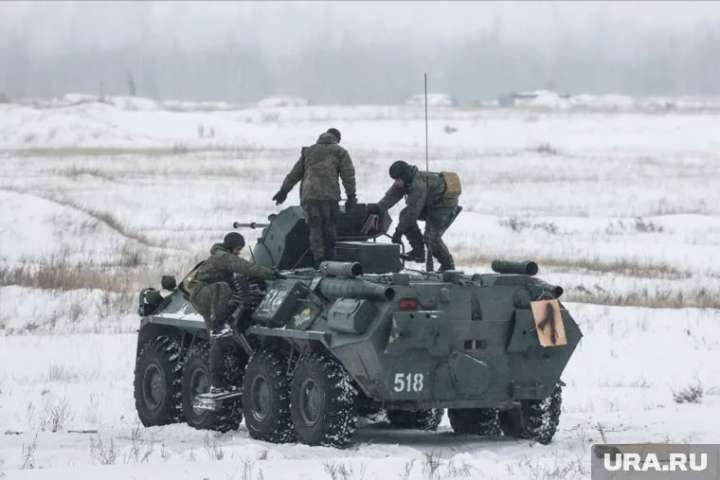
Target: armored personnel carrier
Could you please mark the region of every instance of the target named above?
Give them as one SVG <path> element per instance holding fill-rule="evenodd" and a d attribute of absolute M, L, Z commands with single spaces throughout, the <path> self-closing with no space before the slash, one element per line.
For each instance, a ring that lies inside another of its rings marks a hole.
<path fill-rule="evenodd" d="M 446 408 L 450 423 L 455 433 L 529 438 L 544 444 L 551 442 L 559 421 L 562 383 L 560 376 L 581 337 L 580 329 L 559 300 L 563 289 L 535 278 L 538 268 L 533 262 L 493 262 L 493 273 L 471 274 L 459 271 L 427 272 L 404 269 L 399 245 L 381 241 L 390 224 L 389 216 L 370 216 L 367 204 L 340 214 L 336 261 L 323 263 L 319 270 L 313 269 L 302 210 L 293 206 L 271 216 L 252 252 L 257 263 L 282 270 L 284 277 L 261 284 L 238 280 L 237 290 L 242 303 L 233 317 L 237 351 L 226 359 L 228 381 L 239 389 L 223 397 L 202 401 L 209 385 L 207 333 L 202 319 L 189 302 L 183 286 L 170 277 L 163 277 L 164 293 L 150 288 L 140 292 L 140 324 L 135 375 L 135 402 L 140 419 L 145 426 L 184 421 L 197 428 L 224 430 L 237 429 L 243 417 L 251 437 L 272 442 L 298 441 L 312 445 L 346 446 L 351 441 L 358 417 L 384 411 L 392 427 L 436 430 Z"/>

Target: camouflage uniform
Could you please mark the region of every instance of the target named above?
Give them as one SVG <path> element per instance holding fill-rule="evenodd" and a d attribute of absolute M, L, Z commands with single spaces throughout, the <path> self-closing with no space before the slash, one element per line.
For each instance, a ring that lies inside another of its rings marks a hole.
<path fill-rule="evenodd" d="M 336 136 L 326 132 L 320 135 L 315 145 L 303 148 L 299 159 L 285 179 L 280 192 L 288 193 L 297 182 L 301 181 L 300 194 L 309 231 L 309 239 L 311 251 L 316 262 L 333 257 L 336 234 L 336 223 L 339 210 L 340 191 L 338 176 L 342 181 L 348 201 L 356 203 L 356 187 L 354 166 L 348 152 L 339 145 Z"/>
<path fill-rule="evenodd" d="M 434 257 L 440 262 L 440 268 L 444 270 L 454 270 L 454 260 L 442 239 L 442 235 L 452 222 L 458 203 L 457 198 L 449 199 L 444 197 L 445 189 L 445 182 L 441 175 L 437 173 L 419 171 L 416 166 L 411 166 L 411 180 L 407 185 L 396 181 L 377 204 L 381 209 L 387 211 L 400 201 L 404 197 L 406 197 L 406 207 L 400 212 L 397 230 L 406 236 L 412 248 L 418 251 L 424 251 L 423 236 L 416 220 L 424 220 L 426 224 L 424 236 L 424 241 L 430 248 Z"/>
<path fill-rule="evenodd" d="M 190 301 L 195 309 L 202 315 L 210 335 L 209 369 L 212 377 L 211 381 L 212 385 L 221 388 L 225 386 L 225 377 L 223 369 L 224 355 L 234 347 L 231 339 L 226 337 L 213 338 L 213 334 L 221 331 L 232 313 L 231 298 L 234 292 L 230 285 L 234 274 L 240 274 L 250 278 L 269 279 L 273 277 L 273 271 L 265 267 L 256 265 L 231 253 L 219 242 L 211 247 L 211 256 L 195 268 L 182 283 L 190 295 Z"/>

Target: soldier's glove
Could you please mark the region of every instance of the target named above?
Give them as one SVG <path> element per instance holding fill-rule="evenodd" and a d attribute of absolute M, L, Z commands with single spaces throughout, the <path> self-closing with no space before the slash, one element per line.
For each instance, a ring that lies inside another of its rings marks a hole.
<path fill-rule="evenodd" d="M 282 274 L 280 272 L 277 268 L 273 268 L 272 270 L 273 276 L 272 274 L 272 279 L 282 279 L 286 277 Z"/>
<path fill-rule="evenodd" d="M 357 206 L 357 197 L 353 195 L 354 196 L 348 196 L 348 197 L 345 203 L 345 208 L 346 212 L 353 209 Z"/>
<path fill-rule="evenodd" d="M 276 206 L 281 204 L 285 201 L 287 197 L 287 193 L 285 190 L 281 189 L 272 197 L 272 200 L 276 202 Z"/>
<path fill-rule="evenodd" d="M 398 244 L 402 244 L 402 232 L 398 230 L 396 230 L 391 239 L 392 243 Z"/>

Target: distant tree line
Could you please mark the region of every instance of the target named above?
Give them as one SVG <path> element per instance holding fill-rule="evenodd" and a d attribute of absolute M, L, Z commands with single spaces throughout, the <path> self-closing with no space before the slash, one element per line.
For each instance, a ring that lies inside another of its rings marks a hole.
<path fill-rule="evenodd" d="M 18 39 L 0 44 L 0 90 L 10 98 L 59 95 L 70 92 L 97 93 L 102 86 L 103 94 L 135 95 L 163 99 L 223 100 L 244 103 L 275 94 L 293 94 L 303 96 L 317 103 L 397 103 L 422 90 L 422 72 L 430 72 L 432 90 L 447 92 L 466 105 L 513 91 L 547 88 L 570 93 L 622 93 L 638 95 L 720 94 L 720 27 L 708 27 L 692 35 L 650 34 L 626 46 L 611 36 L 595 35 L 583 40 L 558 38 L 549 47 L 507 41 L 490 28 L 463 38 L 422 44 L 384 43 L 380 44 L 349 38 L 333 43 L 313 42 L 294 55 L 282 54 L 264 46 L 227 42 L 208 49 L 189 51 L 176 47 L 160 50 L 140 46 L 111 51 L 81 51 L 59 50 L 52 54 L 32 52 Z"/>

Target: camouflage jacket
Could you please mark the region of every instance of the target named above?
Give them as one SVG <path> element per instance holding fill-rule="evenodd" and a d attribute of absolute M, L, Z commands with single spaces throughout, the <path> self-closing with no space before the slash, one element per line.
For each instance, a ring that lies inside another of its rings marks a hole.
<path fill-rule="evenodd" d="M 322 133 L 318 139 L 316 144 L 302 149 L 301 156 L 285 179 L 281 188 L 286 192 L 290 191 L 298 181 L 302 181 L 300 189 L 301 203 L 313 200 L 325 200 L 340 201 L 339 176 L 342 181 L 347 198 L 356 198 L 355 170 L 351 159 L 347 151 L 338 144 L 334 136 L 328 133 Z"/>
<path fill-rule="evenodd" d="M 183 284 L 186 289 L 191 295 L 201 287 L 207 285 L 218 282 L 222 282 L 231 283 L 234 273 L 244 275 L 250 278 L 269 279 L 274 275 L 271 269 L 257 265 L 247 260 L 232 254 L 231 252 L 224 248 L 220 242 L 212 246 L 210 257 L 201 263 L 183 280 Z"/>
<path fill-rule="evenodd" d="M 445 181 L 439 173 L 419 171 L 417 167 L 413 166 L 412 180 L 408 186 L 397 181 L 389 188 L 384 196 L 378 203 L 380 208 L 387 211 L 399 202 L 402 198 L 406 196 L 406 207 L 401 211 L 397 229 L 402 232 L 406 231 L 420 219 L 424 219 L 428 209 L 437 208 L 449 208 L 457 206 L 457 199 L 444 199 L 445 187 Z"/>

